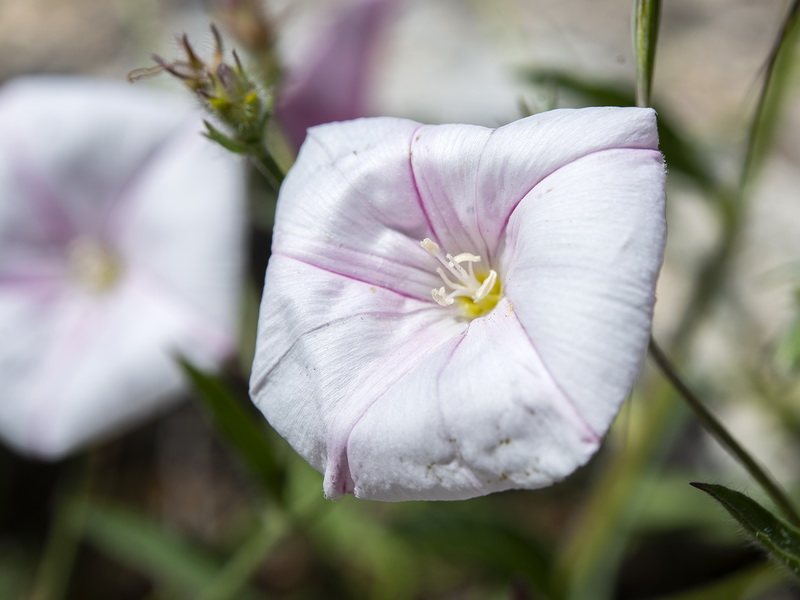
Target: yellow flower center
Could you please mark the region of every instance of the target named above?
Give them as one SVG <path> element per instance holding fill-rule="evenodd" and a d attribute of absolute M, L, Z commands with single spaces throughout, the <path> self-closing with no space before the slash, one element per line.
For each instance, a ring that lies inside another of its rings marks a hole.
<path fill-rule="evenodd" d="M 470 253 L 462 253 L 454 256 L 441 250 L 438 244 L 426 237 L 420 244 L 443 265 L 436 270 L 445 285 L 432 290 L 432 297 L 440 306 L 447 307 L 457 304 L 466 318 L 471 319 L 487 314 L 495 307 L 501 296 L 501 283 L 494 268 L 487 271 L 475 268 L 476 264 L 481 262 L 481 257 Z"/>
<path fill-rule="evenodd" d="M 75 281 L 85 289 L 93 293 L 102 293 L 113 287 L 121 275 L 122 265 L 116 253 L 106 245 L 94 239 L 87 237 L 78 237 L 69 244 L 67 255 L 69 273 Z"/>

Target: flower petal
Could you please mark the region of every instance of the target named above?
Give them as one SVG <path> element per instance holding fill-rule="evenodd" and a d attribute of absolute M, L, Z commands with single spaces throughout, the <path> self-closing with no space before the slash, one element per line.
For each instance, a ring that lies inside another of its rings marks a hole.
<path fill-rule="evenodd" d="M 20 303 L 11 306 L 6 295 L 0 306 L 0 323 L 13 334 L 10 317 L 17 319 L 14 327 L 25 327 L 32 343 L 15 334 L 15 345 L 4 345 L 0 368 L 0 376 L 12 386 L 5 389 L 0 431 L 19 451 L 46 459 L 60 458 L 78 447 L 112 434 L 124 425 L 136 422 L 170 406 L 181 397 L 177 394 L 184 386 L 180 371 L 174 363 L 174 355 L 179 354 L 206 368 L 212 367 L 221 355 L 230 351 L 228 334 L 214 337 L 208 330 L 207 318 L 190 313 L 170 295 L 164 295 L 145 274 L 129 273 L 117 290 L 96 298 L 86 296 L 83 292 L 67 290 L 50 305 L 33 305 L 27 300 L 28 310 Z"/>
<path fill-rule="evenodd" d="M 270 260 L 259 324 L 258 342 L 251 380 L 251 395 L 270 423 L 311 465 L 326 474 L 325 488 L 327 496 L 336 497 L 353 488 L 347 464 L 346 446 L 350 431 L 366 410 L 397 380 L 422 359 L 428 350 L 454 337 L 465 328 L 465 324 L 441 317 L 438 305 L 409 298 L 384 289 L 338 275 L 287 257 L 273 255 Z"/>
<path fill-rule="evenodd" d="M 412 168 L 422 197 L 423 205 L 436 239 L 452 237 L 459 247 L 455 252 L 466 251 L 482 254 L 486 260 L 492 261 L 510 215 L 520 200 L 543 178 L 580 157 L 609 148 L 658 148 L 655 112 L 650 109 L 602 107 L 581 109 L 561 109 L 538 114 L 494 130 L 466 125 L 424 126 L 417 132 L 412 145 Z M 465 248 L 468 243 L 476 250 Z"/>
<path fill-rule="evenodd" d="M 274 233 L 273 254 L 288 256 L 336 273 L 420 299 L 431 299 L 431 288 L 441 285 L 431 267 L 431 258 L 418 243 L 429 235 L 429 227 L 420 206 L 409 163 L 410 141 L 419 124 L 408 120 L 377 118 L 316 127 L 311 130 L 295 165 L 290 171 L 281 190 Z"/>
<path fill-rule="evenodd" d="M 229 339 L 229 348 L 234 342 L 242 277 L 245 239 L 245 206 L 244 179 L 240 163 L 200 137 L 196 123 L 175 132 L 161 143 L 159 155 L 138 170 L 135 180 L 129 182 L 106 228 L 122 256 L 141 270 L 146 270 L 164 292 L 175 295 L 175 300 L 185 303 L 187 312 L 205 315 L 205 325 L 217 335 L 224 331 Z"/>
<path fill-rule="evenodd" d="M 0 91 L 0 129 L 3 133 L 1 156 L 5 159 L 9 151 L 10 164 L 5 165 L 1 183 L 6 184 L 10 175 L 20 178 L 50 202 L 51 219 L 65 219 L 86 234 L 101 230 L 108 212 L 127 182 L 157 151 L 160 143 L 175 130 L 196 119 L 198 115 L 169 95 L 100 80 L 76 77 L 29 77 L 10 81 Z M 138 124 L 127 128 L 123 120 Z"/>
<path fill-rule="evenodd" d="M 510 219 L 500 266 L 505 291 L 527 333 L 557 383 L 595 431 L 605 431 L 633 385 L 640 369 L 649 338 L 653 307 L 655 284 L 661 265 L 666 234 L 664 181 L 665 175 L 661 154 L 656 151 L 631 149 L 596 152 L 559 169 L 539 183 L 518 206 Z"/>
<path fill-rule="evenodd" d="M 412 140 L 411 161 L 414 178 L 418 188 L 423 209 L 432 231 L 431 237 L 454 255 L 465 252 L 481 255 L 486 261 L 488 249 L 481 236 L 478 207 L 486 198 L 478 198 L 478 177 L 486 146 L 495 130 L 471 125 L 447 125 L 443 126 L 422 126 Z"/>
<path fill-rule="evenodd" d="M 456 337 L 436 349 L 373 404 L 353 429 L 348 446 L 348 458 L 356 496 L 377 500 L 448 500 L 463 499 L 508 489 L 543 487 L 563 478 L 588 460 L 599 445 L 600 437 L 590 429 L 573 407 L 564 401 L 562 392 L 553 382 L 518 321 L 510 302 L 503 300 L 488 317 L 472 321 L 463 336 Z"/>

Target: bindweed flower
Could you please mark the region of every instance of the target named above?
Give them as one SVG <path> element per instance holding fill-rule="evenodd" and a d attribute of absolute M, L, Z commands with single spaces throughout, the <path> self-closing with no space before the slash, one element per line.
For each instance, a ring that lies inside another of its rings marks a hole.
<path fill-rule="evenodd" d="M 7 83 L 0 91 L 0 436 L 20 451 L 44 458 L 57 458 L 128 423 L 146 417 L 176 398 L 184 383 L 171 355 L 180 354 L 210 369 L 233 350 L 243 253 L 244 197 L 239 169 L 225 154 L 198 134 L 198 115 L 165 95 L 117 84 L 79 78 L 29 78 Z"/>
<path fill-rule="evenodd" d="M 398 0 L 356 0 L 348 6 L 320 32 L 319 39 L 305 60 L 289 70 L 285 83 L 278 96 L 276 114 L 293 148 L 299 148 L 309 127 L 329 122 L 348 120 L 369 115 L 368 98 L 372 81 L 376 50 L 382 40 Z"/>
<path fill-rule="evenodd" d="M 392 118 L 364 119 L 312 128 L 279 196 L 272 254 L 266 276 L 250 395 L 273 426 L 312 466 L 324 473 L 324 492 L 331 499 L 346 493 L 377 500 L 462 499 L 513 488 L 539 488 L 564 478 L 593 455 L 639 373 L 649 335 L 657 280 L 665 242 L 665 173 L 652 109 L 594 108 L 546 112 L 494 130 L 468 125 L 427 126 Z"/>

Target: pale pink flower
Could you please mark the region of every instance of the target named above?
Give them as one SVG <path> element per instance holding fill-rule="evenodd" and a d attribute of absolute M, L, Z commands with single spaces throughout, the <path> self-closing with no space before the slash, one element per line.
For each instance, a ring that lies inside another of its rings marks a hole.
<path fill-rule="evenodd" d="M 201 137 L 197 113 L 161 94 L 136 87 L 80 78 L 31 78 L 10 82 L 0 89 L 0 436 L 20 451 L 45 458 L 56 458 L 166 406 L 184 386 L 172 355 L 178 353 L 208 368 L 215 365 L 233 349 L 243 252 L 244 199 L 239 168 L 226 154 Z"/>
<path fill-rule="evenodd" d="M 293 147 L 298 148 L 305 137 L 307 128 L 327 122 L 347 120 L 368 115 L 370 87 L 374 76 L 376 50 L 379 46 L 398 0 L 354 0 L 320 32 L 318 39 L 302 62 L 289 71 L 285 85 L 280 92 L 277 108 L 277 116 Z"/>
<path fill-rule="evenodd" d="M 379 117 L 312 128 L 280 193 L 272 253 L 266 278 L 251 385 L 252 397 L 274 428 L 314 467 L 324 473 L 324 492 L 332 499 L 350 491 L 358 497 L 381 500 L 461 499 L 513 488 L 538 488 L 562 479 L 592 457 L 639 373 L 650 331 L 655 287 L 665 243 L 665 173 L 652 109 L 593 108 L 543 113 L 494 130 L 468 125 L 427 126 L 405 120 Z"/>

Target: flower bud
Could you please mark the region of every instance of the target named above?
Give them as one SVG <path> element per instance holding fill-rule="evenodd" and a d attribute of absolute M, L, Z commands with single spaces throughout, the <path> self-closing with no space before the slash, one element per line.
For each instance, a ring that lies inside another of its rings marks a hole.
<path fill-rule="evenodd" d="M 222 38 L 217 28 L 213 24 L 211 28 L 215 41 L 215 48 L 212 61 L 208 64 L 198 56 L 185 35 L 178 41 L 186 58 L 169 62 L 156 55 L 152 57 L 157 64 L 155 68 L 136 69 L 127 76 L 132 81 L 164 71 L 181 80 L 200 100 L 205 107 L 232 131 L 232 141 L 239 145 L 260 144 L 263 139 L 265 123 L 271 112 L 271 101 L 269 95 L 258 87 L 246 72 L 236 52 L 232 52 L 233 64 L 225 63 Z"/>

